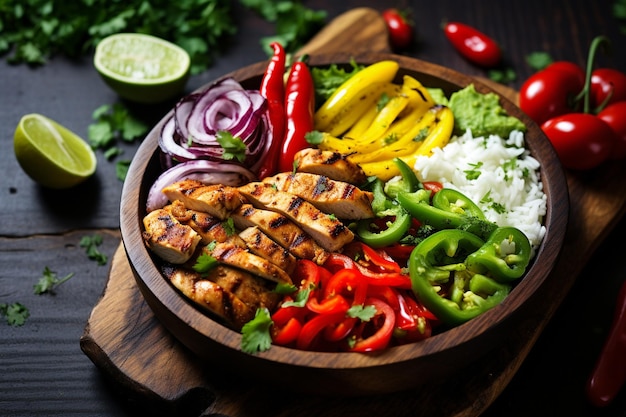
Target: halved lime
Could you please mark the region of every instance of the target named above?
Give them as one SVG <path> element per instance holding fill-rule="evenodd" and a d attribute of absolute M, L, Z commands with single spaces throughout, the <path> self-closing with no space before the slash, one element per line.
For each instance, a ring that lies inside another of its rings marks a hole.
<path fill-rule="evenodd" d="M 95 172 L 97 164 L 96 156 L 90 146 L 76 134 L 52 120 L 39 114 L 27 114 L 21 118 L 14 133 L 14 151 L 18 162 L 24 171 L 36 182 L 46 187 L 59 189 L 72 187 L 87 179 Z"/>
<path fill-rule="evenodd" d="M 175 97 L 183 91 L 189 76 L 190 64 L 190 58 L 187 52 L 178 46 L 161 38 L 143 34 L 133 33 L 122 33 L 109 36 L 101 40 L 97 45 L 94 57 L 94 66 L 108 85 L 121 96 L 132 101 L 143 103 L 158 103 Z"/>

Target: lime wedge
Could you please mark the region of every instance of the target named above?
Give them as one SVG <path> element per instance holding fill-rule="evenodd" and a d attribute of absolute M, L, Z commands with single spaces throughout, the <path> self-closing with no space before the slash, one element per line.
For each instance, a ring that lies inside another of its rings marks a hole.
<path fill-rule="evenodd" d="M 71 131 L 52 120 L 39 114 L 27 114 L 21 118 L 14 133 L 14 151 L 18 162 L 24 171 L 36 182 L 46 187 L 59 189 L 72 187 L 87 179 L 95 172 L 97 164 L 96 156 L 90 146 L 81 138 Z"/>
<path fill-rule="evenodd" d="M 190 58 L 186 51 L 174 44 L 160 38 L 148 35 L 135 33 L 122 33 L 109 36 L 101 40 L 97 45 L 94 57 L 94 66 L 107 84 L 122 97 L 139 103 L 158 103 L 175 97 L 183 91 L 189 76 Z"/>

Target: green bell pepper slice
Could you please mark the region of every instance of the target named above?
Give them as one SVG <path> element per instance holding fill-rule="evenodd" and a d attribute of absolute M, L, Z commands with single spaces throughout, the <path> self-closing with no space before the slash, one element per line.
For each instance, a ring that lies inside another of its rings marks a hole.
<path fill-rule="evenodd" d="M 531 245 L 525 234 L 520 230 L 514 227 L 500 227 L 493 232 L 483 246 L 469 256 L 466 261 L 469 270 L 477 273 L 486 274 L 501 282 L 510 282 L 519 278 L 524 274 L 531 258 Z"/>
<path fill-rule="evenodd" d="M 457 190 L 444 188 L 433 195 L 431 205 L 431 192 L 421 189 L 413 193 L 398 193 L 398 200 L 400 205 L 419 221 L 432 226 L 437 229 L 462 229 L 485 239 L 498 227 L 486 219 L 481 209 L 469 198 Z"/>
<path fill-rule="evenodd" d="M 432 205 L 436 208 L 451 213 L 455 213 L 461 216 L 466 216 L 475 217 L 481 219 L 485 219 L 485 216 L 482 210 L 469 198 L 457 190 L 449 188 L 443 188 L 432 196 Z"/>
<path fill-rule="evenodd" d="M 406 192 L 411 193 L 415 192 L 423 187 L 416 175 L 414 170 L 404 161 L 397 157 L 392 160 L 400 172 L 400 178 L 391 180 L 386 183 L 384 189 L 387 195 L 392 198 L 397 198 L 397 195 L 401 192 Z"/>
<path fill-rule="evenodd" d="M 413 290 L 418 298 L 439 320 L 450 326 L 459 325 L 500 304 L 510 292 L 510 285 L 500 283 L 485 275 L 474 273 L 468 269 L 465 262 L 466 258 L 484 245 L 484 240 L 469 232 L 455 229 L 447 229 L 435 233 L 424 240 L 413 250 L 409 259 L 409 271 Z"/>
<path fill-rule="evenodd" d="M 373 194 L 372 208 L 378 217 L 386 217 L 390 216 L 395 219 L 389 222 L 386 229 L 374 233 L 371 229 L 372 219 L 365 219 L 360 221 L 357 226 L 356 232 L 359 238 L 365 243 L 372 247 L 377 248 L 391 245 L 401 240 L 407 233 L 412 223 L 410 214 L 400 206 L 397 202 L 391 199 L 396 197 L 397 192 L 413 192 L 419 189 L 421 185 L 412 168 L 402 160 L 398 158 L 394 158 L 394 162 L 399 168 L 401 175 L 401 179 L 390 188 L 391 192 L 386 192 L 385 185 L 378 179 L 373 181 L 370 188 Z"/>
<path fill-rule="evenodd" d="M 379 232 L 375 232 L 371 231 L 371 219 L 361 220 L 357 226 L 356 232 L 360 240 L 372 247 L 379 248 L 391 245 L 401 240 L 408 231 L 411 225 L 411 216 L 403 209 L 399 205 L 394 208 L 387 210 L 388 215 L 394 215 L 395 219 L 387 224 L 387 228 Z"/>

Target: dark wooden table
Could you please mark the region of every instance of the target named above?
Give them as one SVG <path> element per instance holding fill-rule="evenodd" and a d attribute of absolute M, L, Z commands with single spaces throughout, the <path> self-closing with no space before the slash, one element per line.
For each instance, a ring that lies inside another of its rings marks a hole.
<path fill-rule="evenodd" d="M 110 381 L 82 352 L 78 343 L 93 306 L 97 303 L 107 282 L 110 262 L 103 266 L 89 260 L 79 242 L 82 236 L 98 234 L 104 238 L 99 250 L 111 258 L 119 244 L 119 205 L 122 183 L 116 179 L 114 165 L 99 154 L 96 176 L 73 190 L 53 191 L 38 187 L 23 173 L 13 155 L 12 134 L 21 116 L 33 112 L 47 115 L 86 138 L 92 112 L 100 105 L 115 103 L 118 97 L 100 81 L 89 56 L 77 63 L 58 58 L 43 67 L 10 66 L 0 61 L 0 223 L 0 303 L 20 302 L 28 307 L 31 315 L 22 327 L 12 327 L 0 321 L 0 416 L 35 416 L 76 415 L 121 416 L 140 415 L 143 401 Z M 602 345 L 611 320 L 616 293 L 626 274 L 622 251 L 626 222 L 622 219 L 600 245 L 507 389 L 490 407 L 484 416 L 626 416 L 626 388 L 607 409 L 594 409 L 584 398 L 584 385 Z M 613 55 L 600 55 L 599 64 L 626 71 L 625 35 L 619 30 L 625 23 L 614 18 L 611 1 L 558 0 L 492 1 L 460 1 L 444 0 L 436 2 L 398 2 L 399 7 L 410 5 L 414 8 L 418 42 L 408 55 L 447 66 L 472 75 L 485 76 L 484 72 L 463 60 L 452 49 L 439 27 L 442 20 L 458 20 L 477 26 L 497 39 L 503 46 L 508 64 L 516 71 L 518 79 L 508 85 L 516 89 L 533 72 L 525 61 L 527 53 L 544 50 L 557 59 L 571 60 L 583 66 L 592 37 L 606 34 L 613 42 Z M 272 26 L 238 6 L 239 31 L 231 46 L 208 71 L 192 78 L 187 89 L 192 90 L 233 69 L 265 59 L 257 38 L 274 33 Z M 392 4 L 382 0 L 366 2 L 353 0 L 335 1 L 320 0 L 305 2 L 311 8 L 328 10 L 329 19 L 353 7 L 366 5 L 380 10 Z M 46 266 L 61 276 L 76 274 L 52 295 L 34 295 L 33 288 Z M 136 108 L 149 123 L 158 121 L 167 108 Z M 126 145 L 124 158 L 132 158 L 136 145 Z"/>

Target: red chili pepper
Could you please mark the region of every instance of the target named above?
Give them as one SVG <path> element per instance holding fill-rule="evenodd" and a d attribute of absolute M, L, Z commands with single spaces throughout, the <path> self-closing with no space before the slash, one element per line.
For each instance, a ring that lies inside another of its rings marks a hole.
<path fill-rule="evenodd" d="M 448 39 L 459 53 L 474 64 L 485 67 L 493 67 L 498 65 L 503 57 L 499 46 L 494 40 L 478 30 L 468 25 L 457 22 L 451 22 L 444 25 L 444 33 Z"/>
<path fill-rule="evenodd" d="M 299 151 L 309 146 L 305 138 L 306 133 L 313 131 L 314 127 L 313 116 L 314 116 L 315 94 L 314 83 L 309 68 L 305 62 L 301 61 L 297 61 L 292 66 L 287 82 L 285 94 L 285 103 L 286 129 L 281 153 L 279 158 L 278 167 L 281 172 L 289 172 L 293 170 L 293 163 L 295 154 Z"/>
<path fill-rule="evenodd" d="M 264 159 L 258 173 L 260 179 L 275 174 L 280 156 L 280 152 L 284 137 L 285 127 L 285 110 L 284 106 L 285 98 L 284 76 L 285 70 L 285 51 L 281 44 L 276 41 L 270 44 L 274 51 L 273 56 L 268 64 L 261 83 L 260 92 L 267 100 L 268 104 L 268 111 L 270 127 L 272 133 L 271 138 L 271 142 L 266 152 Z"/>
<path fill-rule="evenodd" d="M 626 282 L 624 282 L 621 287 L 617 300 L 613 321 L 609 335 L 604 345 L 601 353 L 589 379 L 586 388 L 587 396 L 592 403 L 597 406 L 606 406 L 612 401 L 626 381 Z"/>

